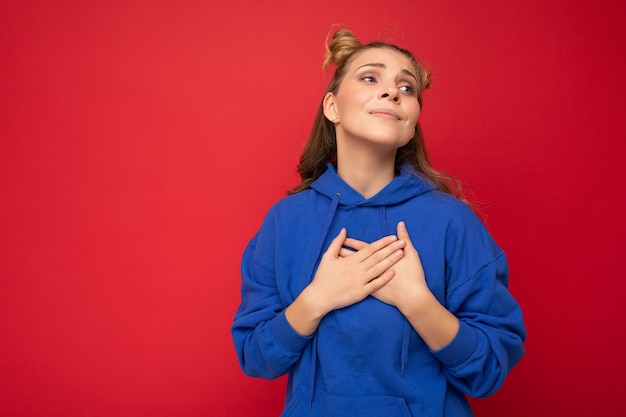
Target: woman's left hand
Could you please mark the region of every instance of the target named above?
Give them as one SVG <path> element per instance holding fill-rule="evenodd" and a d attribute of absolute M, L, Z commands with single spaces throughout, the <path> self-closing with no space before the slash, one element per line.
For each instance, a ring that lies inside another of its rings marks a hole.
<path fill-rule="evenodd" d="M 404 256 L 390 268 L 394 271 L 394 278 L 371 295 L 381 301 L 396 307 L 407 319 L 415 330 L 432 350 L 438 350 L 448 345 L 456 335 L 460 325 L 458 319 L 439 303 L 427 286 L 424 273 L 418 252 L 413 245 L 404 222 L 399 222 L 397 228 L 397 238 L 405 242 Z M 354 239 L 345 239 L 344 248 L 340 251 L 339 256 L 351 256 L 353 250 L 358 250 L 367 245 L 367 243 Z"/>
<path fill-rule="evenodd" d="M 403 240 L 407 243 L 404 249 L 405 254 L 403 258 L 396 263 L 392 268 L 395 273 L 394 279 L 372 294 L 372 296 L 388 304 L 395 306 L 402 311 L 406 307 L 419 303 L 422 298 L 426 295 L 432 298 L 432 295 L 426 284 L 425 277 L 421 262 L 417 251 L 411 241 L 406 226 L 404 222 L 399 222 L 397 228 L 397 236 L 399 240 Z M 340 256 L 348 256 L 353 252 L 349 249 L 358 250 L 367 245 L 367 243 L 356 239 L 348 238 L 344 244 L 345 248 L 340 252 Z"/>

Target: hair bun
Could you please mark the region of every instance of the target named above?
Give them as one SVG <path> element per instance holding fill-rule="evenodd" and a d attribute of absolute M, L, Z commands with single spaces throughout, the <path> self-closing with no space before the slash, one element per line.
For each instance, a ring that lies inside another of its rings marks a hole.
<path fill-rule="evenodd" d="M 334 64 L 341 66 L 347 58 L 351 56 L 354 51 L 362 46 L 362 44 L 353 34 L 350 30 L 343 28 L 337 30 L 333 35 L 331 40 L 329 43 L 327 37 L 326 48 L 326 55 L 323 64 L 323 69 L 326 69 L 330 65 Z"/>

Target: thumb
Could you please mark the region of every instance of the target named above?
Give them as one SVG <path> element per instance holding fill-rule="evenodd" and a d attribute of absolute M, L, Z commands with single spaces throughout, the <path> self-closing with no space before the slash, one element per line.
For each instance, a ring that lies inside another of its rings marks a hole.
<path fill-rule="evenodd" d="M 397 226 L 397 235 L 399 240 L 404 240 L 406 243 L 407 247 L 413 247 L 413 246 L 408 233 L 405 222 L 401 221 L 400 221 Z"/>
<path fill-rule="evenodd" d="M 339 234 L 333 239 L 326 252 L 326 253 L 334 258 L 338 258 L 344 243 L 347 236 L 347 232 L 345 228 L 342 228 Z"/>

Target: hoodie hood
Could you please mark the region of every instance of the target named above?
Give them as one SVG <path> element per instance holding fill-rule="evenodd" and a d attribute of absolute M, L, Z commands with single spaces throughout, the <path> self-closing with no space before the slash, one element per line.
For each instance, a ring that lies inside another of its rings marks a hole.
<path fill-rule="evenodd" d="M 312 189 L 332 200 L 339 193 L 341 197 L 339 204 L 341 206 L 388 206 L 400 204 L 407 200 L 430 191 L 437 189 L 436 185 L 414 169 L 410 164 L 406 163 L 401 165 L 400 174 L 395 178 L 391 182 L 375 195 L 368 199 L 365 198 L 338 176 L 333 164 L 328 163 L 326 172 L 310 185 Z"/>

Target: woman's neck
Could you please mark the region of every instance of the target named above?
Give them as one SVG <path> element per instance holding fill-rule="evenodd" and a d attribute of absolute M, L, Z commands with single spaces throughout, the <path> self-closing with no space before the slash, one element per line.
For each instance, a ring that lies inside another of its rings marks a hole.
<path fill-rule="evenodd" d="M 393 153 L 369 152 L 342 152 L 338 148 L 337 159 L 337 174 L 349 185 L 367 199 L 375 195 L 393 180 L 395 173 L 395 149 Z"/>

